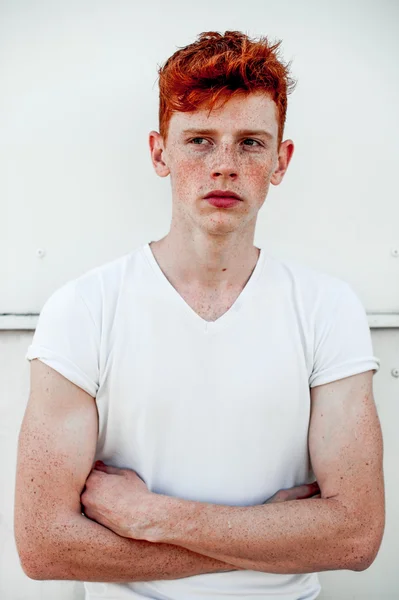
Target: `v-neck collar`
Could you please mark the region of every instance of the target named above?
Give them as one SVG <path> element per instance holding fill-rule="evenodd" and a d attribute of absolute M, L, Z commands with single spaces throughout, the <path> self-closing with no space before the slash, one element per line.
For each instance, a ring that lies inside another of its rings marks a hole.
<path fill-rule="evenodd" d="M 188 317 L 206 333 L 218 331 L 229 323 L 232 322 L 240 310 L 244 302 L 254 290 L 257 281 L 260 275 L 265 262 L 265 250 L 261 247 L 257 262 L 246 284 L 233 304 L 224 314 L 214 321 L 208 321 L 204 319 L 193 310 L 167 278 L 155 258 L 150 246 L 151 241 L 142 246 L 142 250 L 152 269 L 165 289 L 178 301 Z"/>

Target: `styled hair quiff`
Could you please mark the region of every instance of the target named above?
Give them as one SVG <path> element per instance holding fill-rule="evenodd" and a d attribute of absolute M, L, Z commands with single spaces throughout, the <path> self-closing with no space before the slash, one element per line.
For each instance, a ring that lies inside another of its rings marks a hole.
<path fill-rule="evenodd" d="M 195 42 L 178 50 L 158 68 L 160 97 L 159 106 L 159 130 L 166 146 L 167 141 L 169 122 L 174 111 L 189 112 L 197 110 L 204 103 L 211 111 L 222 96 L 225 100 L 222 106 L 233 96 L 262 91 L 270 95 L 276 105 L 278 125 L 278 148 L 282 140 L 287 110 L 287 95 L 293 91 L 297 82 L 289 76 L 291 62 L 283 63 L 278 55 L 281 41 L 271 44 L 266 36 L 261 36 L 258 40 L 249 38 L 246 34 L 238 31 L 226 31 L 224 35 L 213 31 L 200 33 Z"/>

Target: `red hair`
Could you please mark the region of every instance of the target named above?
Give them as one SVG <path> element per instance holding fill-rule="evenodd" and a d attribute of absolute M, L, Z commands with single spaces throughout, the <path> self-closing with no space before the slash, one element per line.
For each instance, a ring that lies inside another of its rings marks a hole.
<path fill-rule="evenodd" d="M 197 110 L 202 103 L 210 107 L 210 112 L 222 94 L 226 99 L 223 105 L 233 96 L 262 91 L 269 94 L 276 104 L 278 124 L 278 148 L 282 140 L 287 108 L 287 94 L 291 93 L 297 84 L 289 75 L 290 62 L 284 65 L 277 54 L 282 40 L 274 44 L 270 44 L 266 36 L 261 36 L 259 42 L 238 31 L 226 31 L 224 35 L 218 32 L 204 32 L 199 35 L 197 41 L 176 51 L 162 66 L 158 68 L 160 93 L 159 120 L 160 133 L 166 145 L 170 119 L 174 111 L 189 112 Z"/>

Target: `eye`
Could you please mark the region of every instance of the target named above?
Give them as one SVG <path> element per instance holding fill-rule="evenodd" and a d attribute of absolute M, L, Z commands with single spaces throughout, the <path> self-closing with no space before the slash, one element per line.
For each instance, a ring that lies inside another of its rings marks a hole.
<path fill-rule="evenodd" d="M 243 141 L 250 141 L 254 142 L 258 145 L 260 145 L 260 143 L 258 141 L 251 138 L 248 138 Z"/>
<path fill-rule="evenodd" d="M 256 145 L 261 145 L 260 142 L 251 138 L 247 138 L 243 141 L 246 142 L 248 141 L 255 142 Z M 193 139 L 189 140 L 189 143 L 192 143 L 198 140 L 205 140 L 205 138 L 201 137 L 197 137 L 195 138 L 191 138 Z M 205 145 L 203 144 L 193 144 L 196 145 Z M 250 146 L 254 146 L 252 143 Z"/>
<path fill-rule="evenodd" d="M 190 140 L 189 139 L 189 143 L 191 143 L 195 141 L 196 140 L 202 140 L 206 139 L 201 137 L 197 137 L 195 138 L 194 138 Z M 194 144 L 197 145 L 204 145 L 202 144 Z"/>

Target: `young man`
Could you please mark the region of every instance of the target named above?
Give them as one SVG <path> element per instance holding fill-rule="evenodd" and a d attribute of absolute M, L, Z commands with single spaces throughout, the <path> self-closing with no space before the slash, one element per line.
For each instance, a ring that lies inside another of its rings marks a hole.
<path fill-rule="evenodd" d="M 334 569 L 364 570 L 374 561 L 385 528 L 381 430 L 373 398 L 372 378 L 378 367 L 363 306 L 346 282 L 297 263 L 266 256 L 264 250 L 253 246 L 256 219 L 271 184 L 281 183 L 293 153 L 293 141 L 282 141 L 289 73 L 265 38 L 255 43 L 239 32 L 203 33 L 197 42 L 177 52 L 160 71 L 160 133 L 150 132 L 151 157 L 158 176 L 172 178 L 173 215 L 170 231 L 163 239 L 144 245 L 63 285 L 45 304 L 27 357 L 31 362 L 31 393 L 20 434 L 15 513 L 15 533 L 22 566 L 30 578 L 84 580 L 88 598 L 143 598 L 170 599 L 254 597 L 295 600 L 316 598 L 320 590 L 316 572 Z"/>

